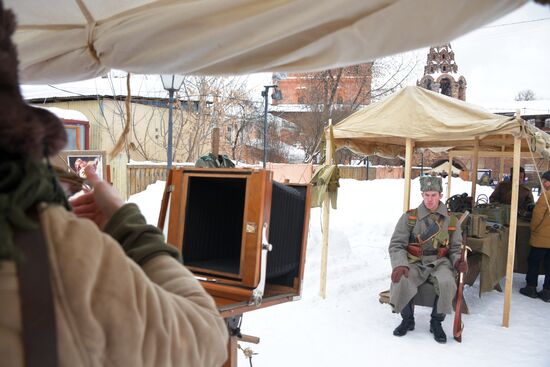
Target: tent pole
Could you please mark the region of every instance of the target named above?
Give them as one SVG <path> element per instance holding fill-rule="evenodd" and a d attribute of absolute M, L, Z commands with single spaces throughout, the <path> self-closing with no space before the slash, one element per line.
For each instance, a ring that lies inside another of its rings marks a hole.
<path fill-rule="evenodd" d="M 329 194 L 326 190 L 324 194 L 322 209 L 323 207 L 322 228 L 322 255 L 321 262 L 320 285 L 320 295 L 324 300 L 326 297 L 326 289 L 327 267 L 328 254 L 329 236 L 329 226 L 330 204 L 330 199 Z M 326 154 L 325 165 L 331 165 L 333 160 L 332 143 L 330 131 L 332 124 L 332 120 L 329 118 L 328 124 L 328 128 L 326 132 Z"/>
<path fill-rule="evenodd" d="M 507 266 L 506 273 L 505 296 L 503 312 L 503 327 L 509 327 L 510 306 L 511 298 L 515 249 L 516 242 L 517 222 L 518 197 L 519 185 L 519 173 L 521 153 L 521 137 L 514 137 L 514 144 L 513 170 L 512 179 L 512 191 L 510 215 L 510 222 L 508 244 Z"/>
<path fill-rule="evenodd" d="M 451 186 L 452 168 L 452 162 L 453 156 L 451 152 L 449 152 L 448 169 L 448 174 L 447 181 L 448 179 L 447 186 L 447 198 L 448 200 L 451 196 Z"/>
<path fill-rule="evenodd" d="M 410 207 L 410 197 L 411 181 L 412 159 L 413 147 L 413 143 L 411 138 L 406 138 L 406 147 L 405 168 L 404 177 L 405 181 L 404 196 L 404 203 L 403 207 L 405 213 Z"/>
<path fill-rule="evenodd" d="M 472 203 L 472 209 L 475 205 L 476 201 L 476 196 L 477 174 L 478 169 L 479 151 L 479 138 L 475 136 L 474 147 L 474 153 L 472 159 L 472 185 L 471 189 Z"/>
<path fill-rule="evenodd" d="M 498 180 L 499 182 L 503 180 L 504 178 L 504 159 L 502 156 L 500 159 L 500 163 L 499 180 Z M 501 149 L 502 152 L 506 151 L 505 150 L 505 146 L 502 146 Z"/>

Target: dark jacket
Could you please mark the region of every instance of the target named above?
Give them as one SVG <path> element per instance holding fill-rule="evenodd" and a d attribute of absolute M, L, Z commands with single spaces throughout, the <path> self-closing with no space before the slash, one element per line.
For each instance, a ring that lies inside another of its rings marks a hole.
<path fill-rule="evenodd" d="M 509 205 L 511 204 L 512 186 L 512 181 L 504 181 L 499 183 L 496 187 L 494 191 L 490 196 L 490 202 L 492 203 L 496 202 Z M 520 184 L 518 194 L 518 211 L 523 212 L 527 211 L 529 205 L 534 204 L 534 199 L 532 193 L 530 189 L 524 185 Z"/>

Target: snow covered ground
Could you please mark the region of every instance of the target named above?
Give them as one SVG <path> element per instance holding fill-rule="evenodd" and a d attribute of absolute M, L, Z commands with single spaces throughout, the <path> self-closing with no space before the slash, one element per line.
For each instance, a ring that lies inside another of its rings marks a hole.
<path fill-rule="evenodd" d="M 253 366 L 413 366 L 439 365 L 447 367 L 483 367 L 550 366 L 550 304 L 520 295 L 517 290 L 524 285 L 524 275 L 515 274 L 514 278 L 509 329 L 501 327 L 504 294 L 495 291 L 478 296 L 480 284 L 465 288 L 465 298 L 471 313 L 463 316 L 464 328 L 462 344 L 452 338 L 452 315 L 448 315 L 443 325 L 448 337 L 448 344 L 437 344 L 429 332 L 430 307 L 416 307 L 416 329 L 400 339 L 392 335 L 393 328 L 400 322 L 400 316 L 391 312 L 389 306 L 378 302 L 378 292 L 389 289 L 391 269 L 387 247 L 396 222 L 402 212 L 403 179 L 366 181 L 342 180 L 338 196 L 338 210 L 331 210 L 327 292 L 327 298 L 323 300 L 319 295 L 321 244 L 321 210 L 312 208 L 302 300 L 244 314 L 242 333 L 260 337 L 261 341 L 258 345 L 241 343 L 243 348 L 250 347 L 256 354 L 252 359 Z M 150 223 L 156 224 L 164 182 L 157 182 L 144 192 L 132 196 L 129 201 L 138 203 Z M 452 195 L 470 191 L 471 183 L 457 178 L 452 181 Z M 421 203 L 418 178 L 412 185 L 411 208 Z M 240 352 L 239 366 L 249 366 L 249 361 Z M 479 186 L 477 192 L 489 195 L 493 189 Z"/>

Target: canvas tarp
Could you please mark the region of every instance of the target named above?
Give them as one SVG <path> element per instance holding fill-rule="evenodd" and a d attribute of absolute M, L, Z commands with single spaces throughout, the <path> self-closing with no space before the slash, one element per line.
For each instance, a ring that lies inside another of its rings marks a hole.
<path fill-rule="evenodd" d="M 449 164 L 446 162 L 432 168 L 427 172 L 432 173 L 436 173 L 436 174 L 445 172 L 448 173 L 449 169 Z M 457 175 L 461 173 L 463 171 L 454 166 L 451 166 L 452 172 L 452 174 L 456 174 Z"/>
<path fill-rule="evenodd" d="M 15 10 L 19 24 L 15 36 L 19 53 L 21 81 L 26 84 L 56 83 L 86 79 L 105 74 L 110 69 L 119 69 L 138 74 L 146 73 L 211 75 L 218 74 L 240 74 L 268 71 L 305 72 L 363 63 L 385 56 L 425 46 L 441 44 L 499 18 L 524 4 L 527 0 L 484 0 L 468 1 L 442 0 L 214 0 L 188 1 L 164 0 L 48 0 L 4 0 L 5 7 Z"/>
<path fill-rule="evenodd" d="M 415 86 L 411 86 L 402 89 L 383 100 L 365 107 L 337 124 L 333 128 L 335 145 L 340 148 L 347 147 L 358 153 L 369 155 L 376 154 L 382 156 L 405 156 L 405 142 L 407 138 L 413 139 L 415 147 L 435 148 L 434 150 L 447 150 L 452 148 L 471 149 L 475 138 L 479 138 L 480 150 L 500 151 L 503 146 L 508 150 L 513 149 L 513 136 L 530 136 L 529 141 L 522 139 L 522 151 L 528 151 L 530 143 L 533 150 L 547 157 L 550 146 L 550 139 L 547 134 L 518 118 L 493 114 L 480 107 Z"/>

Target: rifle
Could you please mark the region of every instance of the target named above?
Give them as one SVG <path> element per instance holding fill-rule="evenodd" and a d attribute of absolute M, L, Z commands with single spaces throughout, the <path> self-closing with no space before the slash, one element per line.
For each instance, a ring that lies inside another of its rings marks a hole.
<path fill-rule="evenodd" d="M 455 306 L 455 317 L 453 327 L 453 336 L 456 341 L 461 342 L 462 338 L 462 333 L 464 325 L 461 319 L 461 307 L 463 295 L 464 279 L 464 273 L 460 272 L 457 278 L 457 292 L 455 298 L 456 301 Z M 463 229 L 462 236 L 462 240 L 460 261 L 467 261 L 467 251 L 471 250 L 467 245 L 467 231 Z M 470 214 L 467 210 L 460 218 L 459 223 L 460 223 Z"/>

